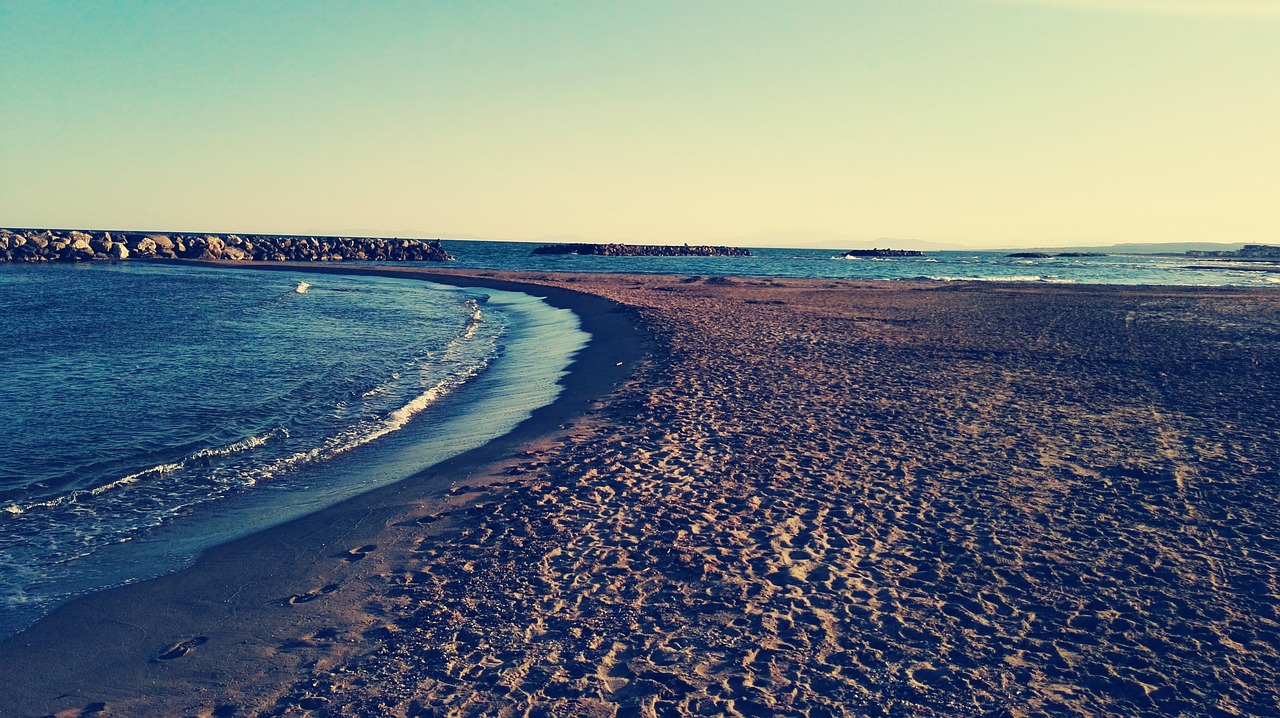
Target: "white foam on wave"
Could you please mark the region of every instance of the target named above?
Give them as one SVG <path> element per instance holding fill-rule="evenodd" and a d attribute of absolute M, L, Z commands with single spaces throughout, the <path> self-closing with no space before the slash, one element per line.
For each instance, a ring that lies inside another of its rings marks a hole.
<path fill-rule="evenodd" d="M 181 470 L 194 463 L 202 463 L 209 459 L 226 457 L 259 447 L 276 438 L 287 438 L 289 434 L 286 428 L 280 427 L 260 436 L 250 437 L 225 446 L 201 449 L 178 461 L 160 464 L 125 476 L 95 487 L 84 489 L 77 489 L 52 498 L 23 505 L 15 504 L 6 505 L 0 510 L 13 515 L 21 515 L 32 510 L 46 508 L 55 508 L 76 503 L 84 498 L 101 496 L 115 490 L 137 484 L 146 479 L 161 477 Z"/>
<path fill-rule="evenodd" d="M 427 352 L 403 367 L 401 371 L 392 372 L 388 379 L 382 383 L 362 393 L 361 398 L 370 398 L 390 393 L 399 383 L 404 373 L 414 370 L 416 365 L 440 355 L 447 356 L 455 352 L 462 343 L 475 339 L 484 322 L 484 316 L 476 300 L 467 300 L 468 307 L 471 311 L 466 325 L 462 331 L 441 349 Z"/>
<path fill-rule="evenodd" d="M 191 455 L 190 459 L 218 458 L 250 450 L 259 447 L 276 438 L 289 438 L 289 433 L 286 427 L 280 427 L 262 435 L 250 437 L 223 447 L 202 449 Z"/>
<path fill-rule="evenodd" d="M 331 437 L 318 446 L 283 457 L 257 469 L 244 479 L 244 485 L 250 486 L 311 464 L 327 461 L 403 428 L 413 417 L 480 374 L 488 367 L 490 360 L 487 358 L 450 375 L 427 389 L 402 406 L 391 411 L 378 421 L 365 423 Z"/>
<path fill-rule="evenodd" d="M 391 386 L 395 383 L 395 381 L 401 378 L 400 372 L 393 372 L 388 381 L 362 393 L 360 398 L 368 398 L 382 394 L 387 392 Z M 431 355 L 428 352 L 428 357 Z"/>
<path fill-rule="evenodd" d="M 74 503 L 83 497 L 98 496 L 109 491 L 137 483 L 145 478 L 153 476 L 162 476 L 181 469 L 185 466 L 185 461 L 162 464 L 125 476 L 100 486 L 88 489 L 76 489 L 48 500 L 35 502 L 24 505 L 11 504 L 2 508 L 5 512 L 15 515 L 20 515 L 35 509 L 46 508 L 54 508 Z"/>
<path fill-rule="evenodd" d="M 402 405 L 388 411 L 378 419 L 367 420 L 329 437 L 313 448 L 301 450 L 251 470 L 244 478 L 244 486 L 251 486 L 310 464 L 325 462 L 401 429 L 418 414 L 484 372 L 498 355 L 498 339 L 503 333 L 499 325 L 498 333 L 485 337 L 487 341 L 480 345 L 478 355 L 419 393 Z M 426 353 L 427 358 L 438 356 L 446 363 L 463 361 L 462 354 L 475 349 L 473 344 L 485 323 L 483 314 L 476 300 L 469 300 L 471 314 L 467 325 L 462 332 L 447 343 L 443 349 Z M 384 383 L 365 393 L 365 397 L 392 393 L 402 372 L 393 373 L 393 380 Z M 406 367 L 403 371 L 408 372 L 412 367 Z"/>
<path fill-rule="evenodd" d="M 483 322 L 483 315 L 477 303 L 473 300 L 469 300 L 472 310 L 467 327 L 462 334 L 460 338 L 464 341 L 470 340 L 474 338 L 478 332 Z"/>
<path fill-rule="evenodd" d="M 1062 284 L 1074 284 L 1076 280 L 1053 277 L 1047 277 L 1039 275 L 979 276 L 958 276 L 936 275 L 927 275 L 921 278 L 928 280 L 948 282 L 959 281 L 994 282 L 1032 282 Z"/>

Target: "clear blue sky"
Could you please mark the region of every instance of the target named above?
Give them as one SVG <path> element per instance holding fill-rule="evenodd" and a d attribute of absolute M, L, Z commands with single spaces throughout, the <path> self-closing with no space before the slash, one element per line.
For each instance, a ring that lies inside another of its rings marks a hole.
<path fill-rule="evenodd" d="M 1280 0 L 896 0 L 679 2 L 18 2 L 0 0 L 0 225 L 260 232 L 350 233 L 527 239 L 564 234 L 611 241 L 712 242 L 766 233 L 784 243 L 827 234 L 867 240 L 895 237 L 984 246 L 1176 241 L 1280 242 Z"/>

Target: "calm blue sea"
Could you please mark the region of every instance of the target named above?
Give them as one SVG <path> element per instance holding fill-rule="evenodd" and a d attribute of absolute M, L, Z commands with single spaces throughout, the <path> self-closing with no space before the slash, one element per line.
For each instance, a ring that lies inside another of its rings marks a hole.
<path fill-rule="evenodd" d="M 459 289 L 407 280 L 125 264 L 0 265 L 0 427 L 6 446 L 0 453 L 0 637 L 11 634 L 74 595 L 162 574 L 188 563 L 206 548 L 335 503 L 343 498 L 392 482 L 501 435 L 558 394 L 558 378 L 587 339 L 574 315 L 524 294 Z"/>
<path fill-rule="evenodd" d="M 611 257 L 560 255 L 529 255 L 538 244 L 444 240 L 444 247 L 458 258 L 454 267 L 536 271 L 565 271 L 792 277 L 797 278 L 838 278 L 874 280 L 917 279 L 1115 284 L 1280 286 L 1280 274 L 1243 270 L 1244 265 L 1223 264 L 1214 270 L 1190 269 L 1210 262 L 1185 257 L 1140 255 L 1036 259 L 1007 257 L 1008 252 L 927 252 L 925 257 L 893 259 L 842 259 L 835 250 L 751 248 L 752 257 Z"/>
<path fill-rule="evenodd" d="M 311 274 L 202 269 L 123 262 L 74 265 L 0 265 L 0 473 L 0 636 L 10 635 L 72 596 L 176 570 L 210 547 L 405 477 L 510 430 L 534 409 L 555 399 L 564 369 L 587 340 L 575 316 L 523 294 L 450 288 L 416 281 Z M 986 280 L 1126 284 L 1280 286 L 1280 274 L 1232 268 L 1191 269 L 1205 262 L 1179 257 L 1129 256 L 1031 259 L 990 252 L 937 252 L 921 258 L 845 260 L 830 250 L 757 249 L 751 258 L 628 258 L 530 255 L 535 244 L 445 241 L 459 268 L 872 279 Z"/>

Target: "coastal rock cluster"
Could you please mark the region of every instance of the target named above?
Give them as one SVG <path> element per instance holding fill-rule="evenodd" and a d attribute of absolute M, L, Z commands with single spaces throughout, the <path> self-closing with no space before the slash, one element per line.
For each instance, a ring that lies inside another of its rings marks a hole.
<path fill-rule="evenodd" d="M 610 243 L 571 243 L 546 245 L 534 249 L 532 254 L 539 255 L 572 254 L 581 255 L 621 256 L 751 256 L 750 251 L 744 248 L 721 246 L 699 246 L 681 245 L 677 246 L 633 245 Z"/>
<path fill-rule="evenodd" d="M 302 261 L 382 260 L 387 261 L 443 261 L 453 259 L 436 240 L 257 235 L 149 233 L 36 229 L 0 229 L 0 262 L 29 262 L 115 260 L 134 258 L 173 258 L 211 260 Z"/>
<path fill-rule="evenodd" d="M 882 249 L 875 248 L 873 249 L 857 249 L 846 251 L 843 256 L 853 258 L 871 257 L 876 258 L 924 257 L 923 252 L 918 250 Z"/>

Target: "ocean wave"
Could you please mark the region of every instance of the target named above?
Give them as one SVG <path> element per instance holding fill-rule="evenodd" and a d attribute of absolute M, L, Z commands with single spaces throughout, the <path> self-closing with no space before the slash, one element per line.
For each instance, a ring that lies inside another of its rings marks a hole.
<path fill-rule="evenodd" d="M 467 326 L 460 338 L 464 341 L 469 341 L 475 337 L 483 323 L 484 318 L 478 303 L 474 300 L 469 300 L 470 307 L 472 311 Z"/>
<path fill-rule="evenodd" d="M 1056 277 L 1049 277 L 1038 275 L 1016 275 L 1000 276 L 996 275 L 984 276 L 960 276 L 938 275 L 924 275 L 914 279 L 922 280 L 950 282 L 957 281 L 995 282 L 1031 282 L 1065 284 L 1075 284 L 1076 280 Z"/>
<path fill-rule="evenodd" d="M 465 328 L 441 349 L 427 353 L 414 362 L 393 373 L 390 380 L 363 394 L 364 398 L 393 397 L 401 382 L 401 376 L 424 369 L 423 363 L 434 358 L 437 364 L 455 367 L 453 371 L 412 396 L 408 401 L 391 409 L 375 412 L 379 418 L 363 420 L 322 440 L 316 445 L 279 458 L 264 465 L 247 468 L 242 478 L 244 486 L 252 486 L 306 466 L 325 462 L 401 429 L 422 411 L 483 373 L 500 353 L 499 340 L 504 332 L 500 323 L 492 335 L 480 335 L 486 323 L 478 301 L 468 300 L 469 318 Z M 485 339 L 476 346 L 477 336 Z M 367 405 L 362 408 L 368 412 L 373 408 Z"/>
<path fill-rule="evenodd" d="M 289 437 L 289 431 L 283 427 L 279 427 L 259 436 L 253 436 L 224 446 L 201 449 L 177 461 L 159 464 L 91 488 L 78 489 L 44 500 L 21 504 L 15 503 L 0 507 L 0 511 L 16 516 L 38 509 L 56 508 L 76 503 L 85 498 L 101 496 L 115 490 L 141 483 L 146 479 L 161 477 L 172 474 L 192 466 L 208 465 L 214 460 L 245 452 L 260 447 L 274 439 Z"/>
<path fill-rule="evenodd" d="M 485 318 L 479 306 L 480 300 L 467 300 L 469 313 L 467 322 L 463 329 L 442 348 L 426 352 L 407 363 L 399 370 L 391 373 L 387 380 L 359 394 L 363 400 L 391 394 L 401 384 L 402 377 L 421 368 L 428 361 L 438 356 L 449 356 L 455 353 L 461 344 L 474 340 L 483 326 Z M 338 407 L 345 408 L 345 402 Z M 484 302 L 489 297 L 483 297 Z"/>
<path fill-rule="evenodd" d="M 401 378 L 400 372 L 393 372 L 390 376 L 388 381 L 362 393 L 360 398 L 370 398 L 387 392 L 394 383 Z"/>
<path fill-rule="evenodd" d="M 289 430 L 284 427 L 280 427 L 260 436 L 255 436 L 221 447 L 202 449 L 192 454 L 189 460 L 197 460 L 224 457 L 250 450 L 259 447 L 276 438 L 289 438 Z"/>
<path fill-rule="evenodd" d="M 251 486 L 301 468 L 330 460 L 401 429 L 415 416 L 430 406 L 481 374 L 489 365 L 491 359 L 487 358 L 451 374 L 419 394 L 405 404 L 388 412 L 379 420 L 363 423 L 334 435 L 325 440 L 319 445 L 275 460 L 266 465 L 250 469 L 243 478 L 245 486 Z"/>
<path fill-rule="evenodd" d="M 35 509 L 48 508 L 55 508 L 76 502 L 82 498 L 102 495 L 115 489 L 135 484 L 148 477 L 170 474 L 185 467 L 185 461 L 162 464 L 119 478 L 105 484 L 87 489 L 77 489 L 43 501 L 32 502 L 24 505 L 14 504 L 7 505 L 1 510 L 13 515 L 21 515 Z"/>

